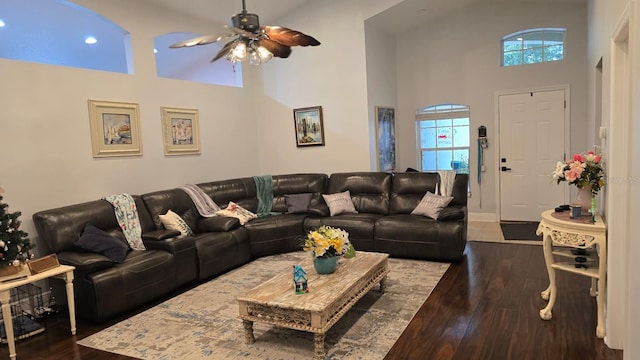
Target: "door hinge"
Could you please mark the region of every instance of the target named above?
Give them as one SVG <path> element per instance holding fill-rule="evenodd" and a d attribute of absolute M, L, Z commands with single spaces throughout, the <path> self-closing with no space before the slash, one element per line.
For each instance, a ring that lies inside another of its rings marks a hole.
<path fill-rule="evenodd" d="M 567 103 L 565 99 L 564 101 L 564 106 L 565 110 L 567 106 Z"/>

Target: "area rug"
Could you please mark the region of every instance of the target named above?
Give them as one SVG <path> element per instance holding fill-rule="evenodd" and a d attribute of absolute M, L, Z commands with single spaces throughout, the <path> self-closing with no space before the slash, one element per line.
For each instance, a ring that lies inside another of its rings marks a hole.
<path fill-rule="evenodd" d="M 259 323 L 254 324 L 255 344 L 245 345 L 242 322 L 238 317 L 238 308 L 236 297 L 281 272 L 290 272 L 293 266 L 309 255 L 301 251 L 261 258 L 212 280 L 141 313 L 79 341 L 80 345 L 136 358 L 154 360 L 242 359 L 246 360 L 309 359 L 313 357 L 313 334 Z M 388 276 L 386 293 L 381 294 L 377 285 L 367 294 L 329 330 L 326 336 L 327 359 L 382 359 L 392 346 L 448 268 L 450 264 L 415 260 L 392 259 L 388 260 L 391 271 Z M 313 296 L 313 287 L 310 283 L 310 293 L 297 296 Z"/>
<path fill-rule="evenodd" d="M 505 240 L 537 240 L 542 241 L 542 236 L 536 235 L 536 231 L 540 222 L 524 222 L 514 221 L 512 222 L 501 222 L 500 226 Z"/>

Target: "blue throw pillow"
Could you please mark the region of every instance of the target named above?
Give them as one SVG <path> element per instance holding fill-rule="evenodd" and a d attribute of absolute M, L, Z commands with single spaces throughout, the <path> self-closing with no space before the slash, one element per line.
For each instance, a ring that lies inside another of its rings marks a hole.
<path fill-rule="evenodd" d="M 84 250 L 95 253 L 101 254 L 107 257 L 112 261 L 116 263 L 122 263 L 126 257 L 127 252 L 129 248 L 127 244 L 104 231 L 90 224 L 87 224 L 81 237 L 75 244 Z"/>

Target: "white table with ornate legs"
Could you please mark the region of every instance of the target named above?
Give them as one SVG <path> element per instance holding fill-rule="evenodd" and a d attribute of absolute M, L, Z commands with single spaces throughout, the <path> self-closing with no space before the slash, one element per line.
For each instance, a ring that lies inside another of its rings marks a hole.
<path fill-rule="evenodd" d="M 2 312 L 2 316 L 5 327 L 9 351 L 10 359 L 16 359 L 15 343 L 13 327 L 13 322 L 10 303 L 10 293 L 11 289 L 52 277 L 65 279 L 71 331 L 71 335 L 75 335 L 76 331 L 75 306 L 74 298 L 73 281 L 74 277 L 73 272 L 75 268 L 73 266 L 62 265 L 31 276 L 28 269 L 23 269 L 25 277 L 10 281 L 2 282 L 0 277 L 0 300 Z"/>
<path fill-rule="evenodd" d="M 591 215 L 585 216 L 578 219 L 569 219 L 569 211 L 557 212 L 549 210 L 542 213 L 542 219 L 536 232 L 537 235 L 543 235 L 543 250 L 550 283 L 548 288 L 541 292 L 541 297 L 548 302 L 547 306 L 540 311 L 540 317 L 545 320 L 550 320 L 557 293 L 555 270 L 560 270 L 570 272 L 574 274 L 590 277 L 591 281 L 590 295 L 596 297 L 597 303 L 597 316 L 596 337 L 601 338 L 605 337 L 604 318 L 604 299 L 606 288 L 607 248 L 606 237 L 606 227 L 599 215 L 595 216 L 595 223 L 591 223 Z M 577 263 L 575 257 L 581 257 L 583 262 Z M 585 266 L 576 267 L 576 264 Z"/>

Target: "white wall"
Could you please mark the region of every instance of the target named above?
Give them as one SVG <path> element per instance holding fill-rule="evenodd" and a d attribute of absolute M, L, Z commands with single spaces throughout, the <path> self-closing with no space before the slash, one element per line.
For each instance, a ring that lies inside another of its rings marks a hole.
<path fill-rule="evenodd" d="M 396 46 L 395 38 L 371 26 L 367 26 L 365 21 L 367 88 L 370 131 L 368 136 L 374 140 L 376 135 L 375 122 L 376 115 L 375 107 L 380 106 L 396 108 L 396 119 L 398 118 L 397 105 Z M 370 146 L 370 169 L 377 172 L 377 154 L 376 141 L 371 141 Z M 396 161 L 396 171 L 405 171 L 397 166 L 397 158 Z M 398 139 L 396 139 L 396 146 L 397 148 Z"/>
<path fill-rule="evenodd" d="M 370 116 L 372 111 L 367 92 L 367 62 L 365 44 L 364 20 L 398 2 L 397 0 L 353 1 L 328 0 L 311 2 L 277 22 L 316 37 L 322 44 L 314 48 L 294 47 L 291 57 L 285 60 L 277 59 L 263 66 L 264 84 L 264 97 L 256 115 L 261 143 L 260 163 L 262 172 L 280 173 L 297 172 L 317 172 L 332 173 L 346 171 L 367 171 L 372 169 L 371 159 L 372 125 Z M 323 106 L 325 139 L 326 146 L 296 148 L 293 124 L 293 108 Z"/>
<path fill-rule="evenodd" d="M 621 161 L 615 156 L 609 156 L 607 161 L 609 181 L 604 190 L 607 199 L 608 247 L 607 302 L 605 343 L 612 348 L 624 348 L 624 359 L 636 359 L 640 357 L 640 344 L 635 340 L 640 332 L 640 313 L 636 306 L 640 301 L 640 277 L 634 269 L 635 261 L 640 255 L 640 248 L 635 238 L 640 229 L 637 219 L 639 208 L 640 195 L 637 190 L 637 185 L 640 181 L 639 158 L 637 140 L 640 136 L 640 124 L 638 104 L 640 81 L 638 70 L 640 67 L 639 30 L 640 12 L 637 1 L 621 0 L 591 0 L 589 4 L 589 49 L 588 53 L 589 83 L 589 99 L 595 99 L 597 80 L 593 70 L 601 57 L 603 68 L 601 85 L 602 99 L 602 125 L 606 127 L 608 135 L 603 144 L 606 155 L 612 155 L 612 146 L 618 136 L 628 137 L 632 146 L 628 151 L 629 161 Z M 632 21 L 628 30 L 630 47 L 628 51 L 632 73 L 629 77 L 631 90 L 631 118 L 628 125 L 623 119 L 611 118 L 613 99 L 620 97 L 621 88 L 612 88 L 612 36 L 632 2 L 635 6 L 635 11 L 630 14 Z M 597 105 L 590 105 L 589 110 L 589 121 L 595 123 Z M 628 188 L 629 194 L 622 192 L 626 199 L 622 200 L 609 195 L 620 193 L 624 187 Z M 628 209 L 620 208 L 626 203 L 630 204 Z M 628 216 L 628 220 L 620 222 L 622 216 Z M 628 174 L 619 179 L 617 174 Z"/>
<path fill-rule="evenodd" d="M 245 89 L 157 78 L 154 61 L 153 40 L 156 35 L 176 31 L 210 32 L 210 24 L 148 7 L 140 3 L 123 0 L 102 1 L 94 0 L 78 0 L 78 4 L 88 7 L 116 22 L 131 33 L 135 73 L 131 75 L 30 63 L 0 59 L 0 100 L 0 153 L 3 159 L 0 174 L 0 184 L 6 191 L 4 197 L 12 211 L 22 210 L 24 227 L 32 239 L 37 239 L 30 216 L 36 211 L 96 199 L 114 193 L 126 192 L 136 194 L 204 181 L 254 175 L 259 162 L 257 132 L 251 121 L 255 107 L 251 96 L 257 75 L 245 74 Z M 87 99 L 130 102 L 139 103 L 143 153 L 142 157 L 96 159 L 92 157 Z M 199 109 L 202 154 L 197 156 L 164 157 L 162 144 L 161 106 L 182 107 Z"/>
<path fill-rule="evenodd" d="M 417 108 L 442 103 L 469 104 L 471 113 L 471 189 L 473 195 L 468 204 L 470 213 L 496 213 L 495 183 L 498 175 L 495 159 L 498 150 L 497 123 L 494 114 L 494 92 L 567 84 L 571 85 L 571 150 L 577 152 L 585 151 L 586 82 L 587 9 L 585 5 L 551 5 L 543 3 L 526 3 L 510 4 L 506 2 L 484 3 L 471 5 L 428 25 L 397 37 L 398 91 L 399 116 L 397 122 L 399 169 L 417 166 L 414 113 Z M 520 30 L 543 27 L 567 27 L 565 55 L 565 61 L 509 67 L 500 67 L 500 39 L 504 36 Z M 480 207 L 475 169 L 477 165 L 477 150 L 475 135 L 480 124 L 487 127 L 489 146 L 484 155 L 487 171 L 483 173 L 482 188 L 482 207 Z"/>

